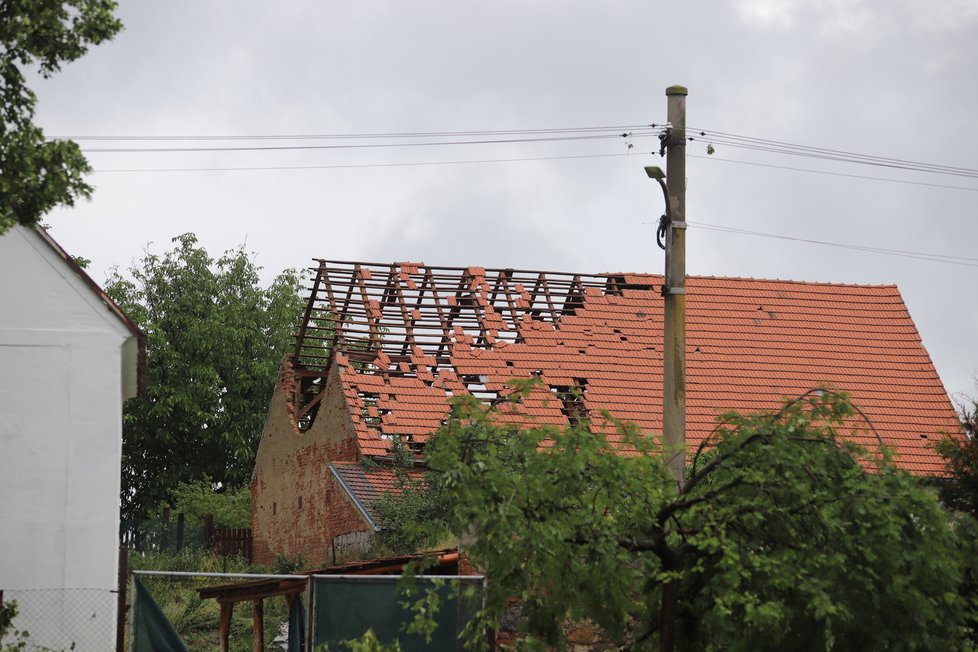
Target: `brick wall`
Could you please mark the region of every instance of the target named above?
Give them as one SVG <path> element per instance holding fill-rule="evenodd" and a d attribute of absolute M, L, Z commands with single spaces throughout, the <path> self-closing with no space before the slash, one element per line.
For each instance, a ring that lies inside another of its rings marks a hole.
<path fill-rule="evenodd" d="M 359 457 L 352 421 L 346 409 L 338 374 L 334 366 L 327 380 L 318 414 L 309 430 L 300 433 L 288 408 L 287 399 L 294 385 L 288 356 L 283 363 L 260 441 L 251 485 L 252 503 L 253 554 L 255 563 L 271 564 L 279 554 L 294 557 L 302 554 L 308 566 L 328 565 L 334 562 L 334 547 L 350 555 L 355 548 L 352 542 L 372 536 L 372 529 L 338 484 L 328 468 L 331 461 L 356 461 Z M 350 538 L 357 533 L 359 538 Z"/>

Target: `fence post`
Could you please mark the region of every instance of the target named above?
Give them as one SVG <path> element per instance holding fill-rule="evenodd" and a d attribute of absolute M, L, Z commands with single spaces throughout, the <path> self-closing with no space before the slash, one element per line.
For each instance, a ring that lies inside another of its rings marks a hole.
<path fill-rule="evenodd" d="M 117 585 L 117 611 L 116 634 L 116 652 L 125 652 L 125 627 L 127 614 L 126 613 L 126 598 L 128 574 L 128 549 L 124 546 L 120 546 L 119 551 L 119 557 Z"/>
<path fill-rule="evenodd" d="M 306 646 L 307 652 L 314 652 L 314 645 L 313 637 L 315 630 L 314 624 L 315 616 L 315 575 L 309 575 L 308 586 L 308 607 L 306 629 L 307 627 Z"/>
<path fill-rule="evenodd" d="M 185 515 L 182 511 L 177 515 L 176 538 L 176 551 L 181 552 L 184 545 Z"/>
<path fill-rule="evenodd" d="M 213 514 L 205 514 L 204 519 L 205 541 L 208 548 L 212 549 L 214 544 L 213 539 L 214 530 L 213 521 Z"/>
<path fill-rule="evenodd" d="M 161 538 L 160 551 L 165 552 L 169 549 L 170 519 L 171 512 L 170 508 L 164 508 L 161 515 Z"/>

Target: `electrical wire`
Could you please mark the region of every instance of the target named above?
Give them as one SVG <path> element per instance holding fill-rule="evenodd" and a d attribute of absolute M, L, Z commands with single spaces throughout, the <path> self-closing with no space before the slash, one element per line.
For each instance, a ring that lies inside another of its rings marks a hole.
<path fill-rule="evenodd" d="M 384 138 L 414 138 L 459 137 L 514 135 L 580 133 L 610 131 L 618 132 L 623 131 L 648 129 L 651 125 L 627 125 L 501 130 L 438 131 L 430 132 L 408 132 L 325 134 L 207 135 L 98 135 L 76 136 L 58 136 L 53 138 L 89 141 L 220 141 L 285 140 L 369 139 Z"/>
<path fill-rule="evenodd" d="M 818 240 L 763 232 L 687 220 L 689 226 L 706 230 L 758 237 L 762 237 L 848 249 L 914 259 L 945 263 L 978 268 L 978 258 L 903 250 Z"/>
<path fill-rule="evenodd" d="M 714 161 L 793 171 L 857 179 L 896 183 L 911 185 L 978 192 L 978 187 L 971 187 L 921 182 L 899 179 L 869 176 L 835 172 L 788 166 L 761 163 L 757 162 L 722 158 L 715 155 L 704 156 L 700 155 L 687 154 L 687 157 Z"/>
<path fill-rule="evenodd" d="M 855 164 L 868 165 L 904 170 L 973 178 L 978 178 L 978 169 L 929 163 L 896 158 L 871 155 L 773 140 L 744 136 L 709 130 L 687 128 L 687 134 L 690 142 L 701 141 L 706 144 L 719 145 L 742 149 Z"/>
<path fill-rule="evenodd" d="M 435 146 L 471 145 L 529 143 L 610 139 L 624 139 L 653 137 L 658 135 L 649 133 L 597 134 L 498 139 L 437 141 L 390 143 L 370 143 L 315 145 L 231 146 L 199 147 L 154 147 L 140 148 L 130 147 L 82 148 L 83 153 L 129 153 L 200 152 L 263 151 L 325 150 L 336 149 L 356 149 Z"/>
<path fill-rule="evenodd" d="M 559 160 L 588 159 L 635 156 L 637 152 L 625 152 L 623 153 L 579 155 L 553 156 L 486 159 L 382 163 L 319 165 L 265 166 L 174 168 L 154 168 L 94 169 L 94 173 L 179 172 L 245 171 L 302 170 L 373 168 L 431 166 L 492 163 Z"/>

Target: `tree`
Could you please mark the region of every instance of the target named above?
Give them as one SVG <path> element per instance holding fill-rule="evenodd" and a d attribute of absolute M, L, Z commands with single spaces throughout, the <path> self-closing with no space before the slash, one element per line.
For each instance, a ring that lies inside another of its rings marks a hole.
<path fill-rule="evenodd" d="M 896 650 L 961 648 L 963 603 L 956 593 L 961 561 L 957 538 L 937 500 L 912 477 L 896 468 L 886 454 L 872 454 L 838 438 L 835 430 L 859 421 L 847 398 L 824 390 L 787 403 L 778 413 L 749 416 L 727 415 L 708 442 L 693 455 L 686 480 L 678 492 L 659 455 L 657 442 L 605 414 L 600 420 L 613 425 L 631 452 L 625 456 L 601 434 L 605 429 L 587 421 L 560 429 L 533 426 L 517 430 L 508 411 L 519 407 L 517 401 L 489 409 L 465 397 L 454 403 L 452 418 L 427 446 L 429 470 L 426 482 L 408 491 L 434 493 L 445 530 L 475 537 L 465 551 L 489 579 L 485 604 L 469 631 L 471 645 L 479 648 L 483 628 L 498 629 L 514 598 L 518 603 L 528 650 L 563 645 L 563 624 L 589 620 L 612 640 L 631 649 L 694 650 Z"/>
<path fill-rule="evenodd" d="M 149 253 L 129 270 L 129 279 L 115 272 L 108 281 L 105 289 L 147 334 L 147 389 L 145 395 L 131 399 L 125 404 L 124 421 L 122 504 L 124 518 L 141 518 L 169 496 L 179 484 L 209 479 L 216 486 L 234 490 L 247 484 L 252 471 L 255 451 L 282 356 L 292 348 L 292 327 L 301 314 L 300 278 L 294 270 L 286 270 L 267 288 L 260 287 L 258 270 L 243 247 L 229 251 L 214 261 L 191 233 L 174 238 L 175 247 L 161 256 Z"/>
<path fill-rule="evenodd" d="M 937 443 L 937 449 L 947 463 L 948 475 L 940 480 L 938 484 L 941 501 L 954 514 L 957 528 L 965 545 L 971 545 L 965 556 L 967 561 L 963 574 L 964 578 L 959 593 L 968 604 L 966 625 L 974 649 L 978 649 L 978 438 L 978 400 L 963 399 L 958 405 L 965 437 L 948 436 Z"/>
<path fill-rule="evenodd" d="M 111 0 L 1 0 L 0 8 L 0 131 L 0 234 L 15 224 L 33 225 L 50 209 L 58 205 L 72 205 L 77 197 L 89 197 L 92 189 L 82 177 L 91 170 L 77 143 L 63 140 L 49 141 L 33 122 L 37 96 L 27 85 L 23 70 L 35 67 L 42 76 L 49 77 L 60 70 L 61 65 L 81 57 L 89 47 L 111 39 L 122 27 L 121 22 L 112 15 L 117 3 Z"/>

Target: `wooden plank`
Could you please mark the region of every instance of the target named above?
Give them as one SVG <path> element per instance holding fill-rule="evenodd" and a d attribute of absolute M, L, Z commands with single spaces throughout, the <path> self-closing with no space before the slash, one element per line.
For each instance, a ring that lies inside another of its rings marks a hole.
<path fill-rule="evenodd" d="M 231 620 L 234 604 L 233 602 L 220 602 L 220 652 L 229 652 L 229 637 Z"/>
<path fill-rule="evenodd" d="M 253 652 L 264 652 L 264 637 L 263 606 L 263 599 L 258 599 L 253 602 L 253 612 L 252 616 L 253 624 Z"/>

